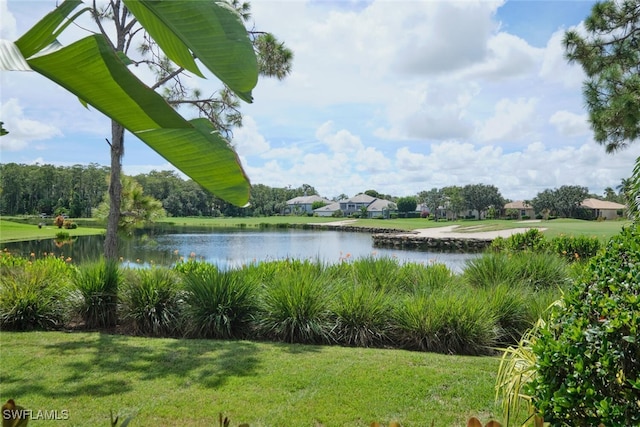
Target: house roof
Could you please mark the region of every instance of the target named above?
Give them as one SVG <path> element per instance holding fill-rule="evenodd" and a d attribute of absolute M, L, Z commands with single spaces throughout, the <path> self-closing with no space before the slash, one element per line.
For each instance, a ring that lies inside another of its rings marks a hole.
<path fill-rule="evenodd" d="M 326 203 L 332 203 L 332 202 L 320 196 L 316 195 L 313 195 L 309 196 L 299 196 L 294 198 L 287 201 L 287 205 L 304 204 L 312 204 L 315 202 L 320 201 Z"/>
<path fill-rule="evenodd" d="M 515 201 L 505 204 L 504 208 L 507 209 L 532 209 L 533 207 L 528 203 L 526 201 L 518 200 L 519 201 Z"/>
<path fill-rule="evenodd" d="M 607 209 L 614 210 L 618 210 L 626 208 L 626 206 L 618 203 L 591 198 L 587 198 L 582 202 L 581 207 L 593 209 L 598 209 L 602 210 Z"/>
<path fill-rule="evenodd" d="M 377 211 L 381 212 L 384 208 L 389 208 L 389 205 L 393 203 L 389 201 L 384 199 L 375 199 L 374 201 L 367 206 L 367 210 L 370 211 Z"/>
<path fill-rule="evenodd" d="M 369 204 L 375 200 L 377 199 L 373 197 L 363 193 L 362 193 L 355 196 L 345 200 L 341 200 L 342 203 L 350 203 Z"/>
<path fill-rule="evenodd" d="M 336 202 L 332 202 L 332 203 L 316 209 L 314 209 L 314 212 L 334 212 L 339 210 L 340 208 L 340 203 Z"/>

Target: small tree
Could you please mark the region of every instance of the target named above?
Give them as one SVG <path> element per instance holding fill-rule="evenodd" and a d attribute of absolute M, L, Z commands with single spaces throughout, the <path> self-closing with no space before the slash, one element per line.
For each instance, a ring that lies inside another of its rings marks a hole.
<path fill-rule="evenodd" d="M 414 212 L 417 207 L 417 199 L 411 195 L 406 197 L 402 197 L 398 199 L 396 204 L 399 212 L 403 213 L 406 217 L 409 212 Z"/>

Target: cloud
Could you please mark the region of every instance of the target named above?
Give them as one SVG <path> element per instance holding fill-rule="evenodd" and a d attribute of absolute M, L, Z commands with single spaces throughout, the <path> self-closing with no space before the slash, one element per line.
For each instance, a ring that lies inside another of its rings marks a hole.
<path fill-rule="evenodd" d="M 243 126 L 234 130 L 233 135 L 232 143 L 239 155 L 243 156 L 260 155 L 269 151 L 270 145 L 264 136 L 259 132 L 257 124 L 253 117 L 244 115 L 243 120 Z"/>
<path fill-rule="evenodd" d="M 62 132 L 56 127 L 40 121 L 35 120 L 25 117 L 22 107 L 17 99 L 12 98 L 7 101 L 0 104 L 0 117 L 4 123 L 4 128 L 8 130 L 10 134 L 0 137 L 0 149 L 10 151 L 18 151 L 30 148 L 38 148 L 32 146 L 31 142 L 49 139 L 57 136 L 61 136 Z"/>
<path fill-rule="evenodd" d="M 586 135 L 590 133 L 590 129 L 587 114 L 577 114 L 562 110 L 554 113 L 549 119 L 549 123 L 553 125 L 562 136 L 572 137 Z"/>
<path fill-rule="evenodd" d="M 537 99 L 534 98 L 526 99 L 521 98 L 514 100 L 503 98 L 495 104 L 494 115 L 481 125 L 478 131 L 478 137 L 483 141 L 501 141 L 520 140 L 529 135 L 535 130 L 536 109 Z"/>
<path fill-rule="evenodd" d="M 579 89 L 586 76 L 579 65 L 568 63 L 565 57 L 565 53 L 562 41 L 566 30 L 559 30 L 552 35 L 544 51 L 544 58 L 539 73 L 540 77 L 549 82 L 560 83 L 566 88 Z"/>
<path fill-rule="evenodd" d="M 17 36 L 17 29 L 16 20 L 12 13 L 9 12 L 6 1 L 0 1 L 0 39 L 11 40 L 15 40 Z"/>

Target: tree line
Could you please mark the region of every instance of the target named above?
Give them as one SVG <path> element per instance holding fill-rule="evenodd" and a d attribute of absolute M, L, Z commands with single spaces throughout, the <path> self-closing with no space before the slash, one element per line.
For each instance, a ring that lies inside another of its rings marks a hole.
<path fill-rule="evenodd" d="M 64 214 L 75 218 L 95 216 L 95 212 L 108 198 L 109 167 L 96 164 L 68 166 L 9 164 L 0 164 L 0 215 L 34 215 L 45 214 L 49 216 Z M 251 187 L 249 207 L 238 207 L 215 196 L 190 179 L 183 179 L 174 171 L 154 171 L 129 177 L 141 187 L 144 194 L 160 202 L 167 215 L 173 217 L 196 216 L 212 217 L 225 216 L 239 217 L 280 215 L 285 211 L 287 201 L 299 196 L 319 194 L 313 186 L 306 184 L 296 187 L 272 187 L 262 184 L 256 184 Z M 398 197 L 380 193 L 372 189 L 363 192 L 368 195 L 389 200 L 395 202 L 400 212 L 427 211 L 436 219 L 444 218 L 455 219 L 466 211 L 482 212 L 484 217 L 495 218 L 505 215 L 503 207 L 510 200 L 503 197 L 496 186 L 483 184 L 471 184 L 464 186 L 451 186 L 421 191 L 413 196 Z M 544 190 L 525 202 L 537 212 L 546 212 L 551 215 L 565 217 L 585 217 L 579 206 L 583 200 L 591 197 L 625 204 L 625 184 L 628 180 L 622 180 L 617 192 L 608 187 L 602 196 L 590 194 L 586 187 L 570 186 Z M 348 198 L 347 194 L 340 194 L 332 200 Z"/>
<path fill-rule="evenodd" d="M 0 215 L 6 216 L 17 215 L 40 215 L 55 216 L 63 213 L 74 218 L 91 217 L 104 201 L 108 200 L 109 167 L 94 164 L 69 166 L 31 165 L 8 163 L 0 165 Z M 238 207 L 215 196 L 190 179 L 183 179 L 174 171 L 151 171 L 150 173 L 135 175 L 130 178 L 142 187 L 144 194 L 158 200 L 168 215 L 173 217 L 190 216 L 269 216 L 282 213 L 286 205 L 286 201 L 298 196 L 318 194 L 316 189 L 306 183 L 299 187 L 274 188 L 261 184 L 254 184 L 251 189 L 249 207 L 245 208 Z"/>

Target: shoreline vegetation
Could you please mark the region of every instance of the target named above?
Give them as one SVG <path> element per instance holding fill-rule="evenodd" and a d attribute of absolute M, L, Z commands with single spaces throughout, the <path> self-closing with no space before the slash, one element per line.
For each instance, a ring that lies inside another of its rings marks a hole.
<path fill-rule="evenodd" d="M 525 223 L 512 220 L 485 220 L 433 221 L 420 218 L 382 220 L 378 219 L 357 219 L 348 222 L 348 229 L 354 231 L 363 231 L 372 233 L 383 232 L 412 232 L 422 229 L 457 226 L 456 233 L 465 233 L 471 238 L 476 233 L 515 229 L 524 227 L 544 229 L 543 234 L 548 237 L 563 235 L 576 236 L 582 235 L 598 237 L 602 242 L 616 234 L 630 222 L 625 220 L 615 221 L 591 221 L 571 219 L 559 219 Z M 280 216 L 271 217 L 232 217 L 216 218 L 192 217 L 166 218 L 158 222 L 159 226 L 166 225 L 178 227 L 244 228 L 315 228 L 321 230 L 325 227 L 335 229 L 347 229 L 335 224 L 337 219 L 325 217 Z M 21 217 L 0 217 L 0 243 L 55 238 L 60 229 L 53 224 L 53 219 L 34 216 Z M 96 219 L 81 218 L 72 220 L 77 224 L 77 228 L 66 230 L 71 237 L 87 235 L 97 235 L 106 233 L 103 227 Z"/>

